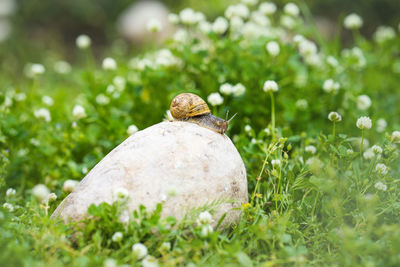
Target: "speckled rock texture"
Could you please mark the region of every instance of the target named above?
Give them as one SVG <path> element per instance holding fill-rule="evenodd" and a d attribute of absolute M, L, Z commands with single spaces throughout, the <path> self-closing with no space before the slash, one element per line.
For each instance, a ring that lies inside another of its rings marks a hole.
<path fill-rule="evenodd" d="M 223 202 L 216 209 L 213 221 L 217 221 L 226 211 L 227 215 L 224 220 L 224 225 L 237 221 L 241 211 L 232 209 L 248 201 L 248 196 L 246 172 L 244 164 L 238 152 L 228 136 L 222 135 L 192 123 L 175 121 L 160 123 L 133 134 L 102 159 L 84 178 L 71 194 L 67 196 L 54 212 L 52 217 L 60 217 L 67 221 L 71 220 L 78 221 L 84 217 L 90 204 L 98 204 L 102 202 L 111 203 L 117 199 L 115 192 L 120 188 L 126 188 L 129 193 L 128 209 L 132 211 L 138 208 L 141 203 L 151 211 L 159 202 L 163 202 L 163 216 L 174 216 L 178 219 L 182 218 L 189 209 L 198 207 L 214 201 Z M 171 192 L 176 193 L 174 197 Z"/>

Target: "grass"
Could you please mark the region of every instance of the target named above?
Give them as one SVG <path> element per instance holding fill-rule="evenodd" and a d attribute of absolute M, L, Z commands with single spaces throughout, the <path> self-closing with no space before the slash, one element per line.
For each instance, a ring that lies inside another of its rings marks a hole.
<path fill-rule="evenodd" d="M 140 55 L 115 55 L 105 52 L 104 57 L 113 57 L 118 65 L 114 68 L 102 69 L 100 59 L 94 57 L 90 47 L 75 52 L 83 58 L 72 64 L 70 70 L 52 69 L 56 61 L 50 57 L 42 60 L 46 70 L 41 74 L 27 64 L 25 76 L 18 80 L 1 73 L 0 112 L 0 184 L 2 207 L 0 213 L 0 261 L 2 266 L 141 266 L 340 266 L 398 266 L 400 261 L 399 188 L 399 128 L 399 68 L 400 38 L 397 31 L 387 28 L 370 41 L 355 31 L 354 43 L 350 47 L 342 48 L 339 41 L 332 45 L 317 34 L 313 25 L 305 24 L 301 16 L 289 17 L 293 24 L 282 23 L 283 12 L 279 10 L 269 18 L 271 26 L 261 26 L 244 18 L 246 25 L 237 29 L 231 24 L 225 33 L 206 32 L 200 31 L 197 25 L 181 25 L 174 37 L 157 50 L 152 49 Z M 141 207 L 128 223 L 121 221 L 125 206 L 124 201 L 90 207 L 88 211 L 91 216 L 83 222 L 66 224 L 48 217 L 72 189 L 65 186 L 67 180 L 79 180 L 112 149 L 134 132 L 133 124 L 141 130 L 162 120 L 173 97 L 182 92 L 193 92 L 205 98 L 212 93 L 218 92 L 222 84 L 228 84 L 232 91 L 220 90 L 224 103 L 212 106 L 213 114 L 223 118 L 227 110 L 238 114 L 228 132 L 246 164 L 250 200 L 242 208 L 241 220 L 227 229 L 210 228 L 208 223 L 196 223 L 197 219 L 213 209 L 211 204 L 193 211 L 181 222 L 171 217 L 161 219 L 162 204 L 154 212 Z M 356 127 L 357 118 L 368 115 L 372 121 L 372 127 L 361 130 Z M 279 91 L 270 94 L 263 92 L 263 83 L 268 80 L 276 81 Z M 280 53 L 274 57 L 264 48 L 269 41 L 279 42 Z M 132 251 L 132 245 L 142 243 L 150 256 L 143 258 L 139 252 Z M 323 85 L 328 78 L 339 84 L 339 89 L 326 90 Z M 328 114 L 334 110 L 342 116 L 342 121 L 329 121 Z M 360 103 L 362 94 L 368 96 L 372 104 Z M 239 82 L 245 86 L 245 92 L 235 91 Z M 49 192 L 54 192 L 58 199 L 48 199 Z M 123 237 L 117 240 L 113 237 L 118 231 Z M 46 185 L 39 191 L 37 184 Z"/>

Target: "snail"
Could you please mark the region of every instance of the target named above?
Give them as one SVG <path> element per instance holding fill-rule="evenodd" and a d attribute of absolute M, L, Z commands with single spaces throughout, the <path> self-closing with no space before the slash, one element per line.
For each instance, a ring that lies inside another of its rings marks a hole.
<path fill-rule="evenodd" d="M 176 120 L 182 121 L 186 121 L 198 124 L 202 127 L 207 128 L 223 135 L 227 130 L 229 123 L 236 115 L 235 113 L 228 121 L 228 111 L 225 120 L 212 115 L 210 110 L 206 102 L 202 98 L 197 95 L 190 93 L 182 93 L 175 97 L 172 101 L 170 106 L 170 110 L 172 117 Z"/>

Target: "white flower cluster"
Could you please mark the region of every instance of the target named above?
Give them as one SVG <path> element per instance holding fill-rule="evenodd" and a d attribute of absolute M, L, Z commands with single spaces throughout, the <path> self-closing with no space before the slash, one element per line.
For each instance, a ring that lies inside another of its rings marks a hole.
<path fill-rule="evenodd" d="M 12 188 L 8 188 L 6 192 L 6 196 L 10 198 L 10 197 L 15 196 L 16 192 L 16 190 Z"/>
<path fill-rule="evenodd" d="M 217 92 L 213 93 L 212 93 L 207 97 L 207 101 L 213 106 L 221 105 L 223 102 L 223 97 Z"/>
<path fill-rule="evenodd" d="M 207 211 L 205 211 L 200 213 L 198 218 L 195 222 L 199 225 L 197 226 L 201 226 L 201 230 L 202 236 L 206 237 L 213 232 L 213 227 L 210 225 L 213 221 L 211 214 Z"/>
<path fill-rule="evenodd" d="M 181 10 L 179 14 L 179 18 L 181 23 L 187 25 L 194 25 L 200 22 L 205 20 L 205 17 L 203 13 L 194 11 L 194 10 L 190 8 L 186 8 L 182 10 Z M 176 20 L 176 18 L 173 18 L 173 20 Z"/>
<path fill-rule="evenodd" d="M 360 110 L 366 110 L 371 106 L 372 102 L 369 96 L 365 95 L 361 95 L 357 97 L 357 108 Z"/>
<path fill-rule="evenodd" d="M 71 66 L 68 62 L 64 61 L 61 60 L 54 63 L 53 67 L 55 72 L 59 74 L 67 74 L 71 72 Z"/>
<path fill-rule="evenodd" d="M 392 133 L 391 138 L 392 142 L 396 143 L 400 143 L 400 131 L 395 131 L 393 132 Z"/>
<path fill-rule="evenodd" d="M 234 5 L 228 6 L 228 7 L 225 11 L 225 17 L 229 19 L 231 19 L 235 17 L 239 17 L 244 19 L 249 17 L 250 12 L 247 6 L 243 4 L 236 4 L 238 5 Z"/>
<path fill-rule="evenodd" d="M 342 119 L 341 115 L 339 113 L 335 112 L 330 112 L 328 116 L 328 119 L 333 122 L 340 122 Z"/>
<path fill-rule="evenodd" d="M 382 175 L 386 175 L 388 172 L 388 167 L 384 164 L 382 163 L 378 163 L 375 168 L 375 170 L 378 174 Z"/>
<path fill-rule="evenodd" d="M 270 2 L 264 2 L 259 5 L 259 11 L 264 14 L 267 15 L 271 15 L 275 13 L 277 9 L 276 5 L 274 3 Z"/>
<path fill-rule="evenodd" d="M 152 18 L 147 22 L 146 27 L 149 32 L 156 33 L 161 31 L 162 29 L 162 24 L 159 19 L 155 18 Z"/>
<path fill-rule="evenodd" d="M 281 165 L 281 161 L 278 159 L 275 159 L 271 160 L 271 165 L 275 167 L 279 167 Z"/>
<path fill-rule="evenodd" d="M 335 82 L 334 80 L 330 79 L 326 80 L 325 80 L 322 87 L 325 92 L 328 93 L 336 94 L 340 88 L 340 86 L 339 82 Z"/>
<path fill-rule="evenodd" d="M 386 26 L 379 26 L 374 34 L 374 38 L 376 42 L 381 43 L 394 39 L 396 35 L 395 31 L 392 27 Z"/>
<path fill-rule="evenodd" d="M 213 24 L 212 25 L 212 31 L 216 33 L 217 34 L 222 34 L 226 32 L 229 26 L 229 24 L 227 20 L 223 17 L 217 17 Z"/>
<path fill-rule="evenodd" d="M 90 37 L 84 34 L 80 35 L 76 38 L 76 46 L 80 49 L 86 49 L 91 46 L 91 41 Z"/>
<path fill-rule="evenodd" d="M 278 89 L 278 85 L 275 81 L 271 80 L 266 80 L 268 81 L 265 81 L 263 88 L 264 92 L 277 92 L 279 88 Z"/>
<path fill-rule="evenodd" d="M 274 41 L 271 41 L 266 44 L 266 49 L 269 54 L 273 57 L 277 56 L 280 52 L 280 47 L 278 42 Z"/>
<path fill-rule="evenodd" d="M 114 242 L 118 242 L 122 241 L 123 237 L 123 236 L 122 232 L 115 232 L 112 237 L 112 241 Z"/>
<path fill-rule="evenodd" d="M 87 117 L 86 112 L 83 106 L 79 105 L 75 105 L 73 109 L 72 113 L 75 119 L 81 119 Z"/>
<path fill-rule="evenodd" d="M 75 180 L 74 180 L 69 179 L 65 181 L 62 188 L 64 192 L 68 193 L 72 192 L 79 183 L 79 181 Z"/>
<path fill-rule="evenodd" d="M 54 100 L 49 96 L 45 95 L 42 97 L 42 101 L 45 105 L 49 106 L 52 106 L 54 104 Z"/>
<path fill-rule="evenodd" d="M 305 148 L 305 152 L 313 154 L 317 153 L 316 152 L 316 147 L 312 145 L 307 146 Z"/>
<path fill-rule="evenodd" d="M 357 121 L 356 124 L 356 125 L 359 129 L 363 130 L 366 129 L 370 129 L 372 126 L 372 122 L 370 118 L 365 116 L 360 117 Z"/>
<path fill-rule="evenodd" d="M 128 126 L 127 130 L 127 134 L 130 135 L 131 135 L 137 132 L 138 131 L 138 127 L 136 125 L 132 124 L 133 125 Z"/>
<path fill-rule="evenodd" d="M 136 258 L 137 259 L 139 260 L 144 258 L 147 255 L 148 251 L 147 247 L 143 244 L 141 243 L 137 243 L 132 246 L 132 251 Z"/>
<path fill-rule="evenodd" d="M 387 190 L 387 186 L 381 182 L 377 182 L 374 186 L 376 189 L 381 191 L 385 191 Z"/>
<path fill-rule="evenodd" d="M 240 83 L 238 83 L 235 85 L 233 85 L 229 83 L 225 83 L 220 86 L 219 90 L 222 94 L 227 95 L 233 95 L 237 97 L 241 96 L 245 93 L 246 89 L 244 85 Z"/>
<path fill-rule="evenodd" d="M 105 70 L 115 70 L 117 68 L 117 64 L 115 60 L 116 59 L 110 58 L 112 57 L 108 57 L 104 59 L 102 63 L 102 68 Z"/>
<path fill-rule="evenodd" d="M 303 58 L 306 63 L 311 66 L 319 66 L 323 63 L 322 62 L 320 55 L 318 54 L 318 50 L 317 45 L 313 42 L 305 38 L 304 36 L 300 35 L 295 35 L 293 39 L 293 41 L 297 44 L 299 52 Z"/>
<path fill-rule="evenodd" d="M 36 118 L 45 120 L 46 122 L 50 122 L 51 120 L 51 116 L 49 110 L 45 108 L 41 108 L 39 109 L 34 111 L 34 115 Z"/>
<path fill-rule="evenodd" d="M 385 119 L 381 118 L 379 120 L 378 118 L 376 125 L 377 123 L 377 132 L 381 133 L 381 132 L 385 131 L 386 127 L 387 127 L 387 123 Z"/>
<path fill-rule="evenodd" d="M 377 145 L 375 145 L 371 147 L 371 151 L 376 155 L 382 154 L 383 150 L 381 146 Z"/>
<path fill-rule="evenodd" d="M 25 75 L 29 78 L 35 78 L 39 76 L 44 74 L 46 70 L 44 66 L 42 64 L 36 63 L 29 63 L 25 66 L 24 71 Z"/>
<path fill-rule="evenodd" d="M 354 68 L 359 69 L 365 67 L 366 63 L 366 60 L 363 53 L 361 49 L 357 47 L 355 47 L 351 49 L 344 49 L 342 52 L 342 56 L 348 60 Z"/>
<path fill-rule="evenodd" d="M 363 22 L 362 18 L 358 15 L 354 13 L 352 13 L 345 17 L 344 22 L 344 27 L 348 29 L 358 29 L 362 27 L 363 23 Z"/>
<path fill-rule="evenodd" d="M 285 5 L 283 9 L 285 13 L 291 16 L 296 17 L 300 14 L 300 11 L 297 5 L 293 3 L 290 2 Z"/>

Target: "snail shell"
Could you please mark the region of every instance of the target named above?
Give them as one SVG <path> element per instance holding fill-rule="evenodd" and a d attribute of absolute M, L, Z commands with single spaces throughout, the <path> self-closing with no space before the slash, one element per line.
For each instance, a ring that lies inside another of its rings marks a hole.
<path fill-rule="evenodd" d="M 226 132 L 229 123 L 233 117 L 229 120 L 225 120 L 212 115 L 208 106 L 206 102 L 200 97 L 194 94 L 188 93 L 184 93 L 177 96 L 173 99 L 171 103 L 170 110 L 172 117 L 176 120 L 182 120 L 190 122 L 195 123 L 201 126 L 222 134 Z"/>
<path fill-rule="evenodd" d="M 172 101 L 170 107 L 170 111 L 173 118 L 178 119 L 183 119 L 212 113 L 211 112 L 206 102 L 200 97 L 194 94 L 190 93 L 184 93 L 175 97 Z"/>

